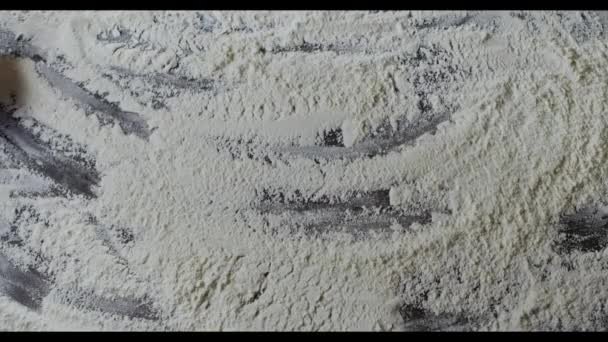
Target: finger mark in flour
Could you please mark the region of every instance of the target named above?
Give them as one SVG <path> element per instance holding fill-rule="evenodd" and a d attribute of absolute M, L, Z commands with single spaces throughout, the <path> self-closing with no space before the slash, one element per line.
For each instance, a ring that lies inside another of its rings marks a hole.
<path fill-rule="evenodd" d="M 441 124 L 449 121 L 450 116 L 445 113 L 430 116 L 411 123 L 404 119 L 394 121 L 393 125 L 386 123 L 381 125 L 374 131 L 351 146 L 345 146 L 343 131 L 339 128 L 332 128 L 324 130 L 317 139 L 318 145 L 302 145 L 281 146 L 265 143 L 256 138 L 217 138 L 213 142 L 217 147 L 217 152 L 227 152 L 234 159 L 246 159 L 259 160 L 271 164 L 274 159 L 286 161 L 295 157 L 326 161 L 335 160 L 345 160 L 349 161 L 362 158 L 372 158 L 376 156 L 382 156 L 386 154 L 414 144 L 416 140 L 426 134 L 433 135 L 437 132 L 437 127 Z"/>
<path fill-rule="evenodd" d="M 40 308 L 43 299 L 49 292 L 49 285 L 45 279 L 36 271 L 32 269 L 28 270 L 23 270 L 17 267 L 5 256 L 0 253 L 0 292 L 19 303 L 31 309 L 36 310 Z"/>
<path fill-rule="evenodd" d="M 326 195 L 315 198 L 305 198 L 299 191 L 286 195 L 284 192 L 270 189 L 263 189 L 260 195 L 260 201 L 256 208 L 260 213 L 285 218 L 288 225 L 300 228 L 305 232 L 315 235 L 334 230 L 344 230 L 351 233 L 358 234 L 373 231 L 387 231 L 396 224 L 408 229 L 413 223 L 427 224 L 432 221 L 431 210 L 419 210 L 415 212 L 408 212 L 390 205 L 389 190 L 381 190 L 365 192 L 356 192 L 340 196 L 331 197 Z"/>
<path fill-rule="evenodd" d="M 353 52 L 353 47 L 343 43 L 327 43 L 329 44 L 313 43 L 303 41 L 301 44 L 288 46 L 281 46 L 275 47 L 270 51 L 275 54 L 286 53 L 293 53 L 297 52 L 302 53 L 314 53 L 325 52 L 346 53 Z"/>
<path fill-rule="evenodd" d="M 118 296 L 110 297 L 98 296 L 88 291 L 65 290 L 61 288 L 56 288 L 62 296 L 65 302 L 81 309 L 96 310 L 108 313 L 151 320 L 158 319 L 158 312 L 154 309 L 151 301 L 146 298 L 135 298 Z M 0 254 L 0 289 L 15 300 L 31 308 L 36 308 L 40 306 L 41 298 L 46 296 L 50 291 L 50 284 L 44 276 L 32 269 L 25 272 L 17 270 L 8 263 L 8 259 Z M 9 227 L 14 228 L 8 233 L 20 242 L 24 240 L 16 233 L 17 227 L 23 227 L 26 222 L 35 223 L 44 221 L 32 205 L 21 206 L 16 212 L 15 218 Z M 126 260 L 120 254 L 115 247 L 117 242 L 125 243 L 129 236 L 124 236 L 119 229 L 111 229 L 103 232 L 103 244 L 110 247 L 110 253 L 118 257 L 121 264 L 126 264 Z M 100 233 L 100 229 L 107 228 L 99 225 L 99 229 L 96 229 L 96 233 Z M 2 233 L 1 238 L 7 235 Z"/>
<path fill-rule="evenodd" d="M 305 218 L 293 216 L 290 218 L 295 221 L 297 225 L 301 226 L 305 232 L 315 235 L 326 233 L 330 231 L 339 231 L 352 233 L 356 235 L 364 234 L 372 231 L 389 233 L 396 223 L 403 229 L 409 228 L 412 224 L 417 223 L 424 225 L 432 222 L 432 217 L 430 212 L 424 212 L 418 215 L 411 215 L 391 210 L 363 210 L 357 213 L 347 212 L 337 212 L 329 213 L 328 217 L 322 217 L 328 212 L 315 214 Z"/>
<path fill-rule="evenodd" d="M 112 67 L 106 72 L 102 73 L 103 78 L 108 79 L 135 98 L 142 105 L 151 105 L 153 109 L 168 108 L 166 103 L 168 99 L 184 94 L 182 93 L 194 94 L 209 93 L 214 94 L 218 91 L 220 86 L 217 80 L 205 78 L 199 79 L 177 75 L 170 73 L 137 73 L 122 67 Z"/>
<path fill-rule="evenodd" d="M 45 64 L 38 63 L 36 67 L 37 71 L 54 87 L 60 90 L 63 96 L 74 99 L 87 110 L 89 114 L 95 114 L 99 120 L 102 126 L 117 123 L 125 134 L 133 134 L 147 141 L 152 132 L 145 119 L 136 113 L 122 110 L 117 104 L 108 101 L 100 95 L 91 92 L 87 90 L 82 86 L 64 76 Z"/>
<path fill-rule="evenodd" d="M 110 314 L 124 316 L 132 318 L 150 320 L 160 320 L 160 312 L 156 310 L 152 301 L 148 297 L 139 298 L 120 296 L 116 295 L 111 297 L 98 295 L 89 290 L 85 290 L 75 288 L 68 290 L 62 290 L 61 293 L 63 300 L 73 307 L 84 310 L 98 311 Z"/>
<path fill-rule="evenodd" d="M 377 131 L 362 139 L 358 142 L 348 147 L 344 147 L 340 144 L 321 146 L 297 146 L 277 148 L 277 152 L 284 155 L 293 155 L 308 158 L 319 158 L 328 160 L 333 159 L 343 159 L 350 160 L 360 158 L 371 158 L 377 156 L 381 156 L 405 146 L 413 144 L 417 139 L 426 134 L 435 135 L 438 125 L 449 120 L 449 114 L 442 114 L 411 123 L 407 123 L 397 120 L 397 126 L 386 124 L 379 127 Z"/>
<path fill-rule="evenodd" d="M 10 156 L 12 160 L 33 171 L 44 175 L 63 187 L 70 192 L 83 195 L 89 198 L 96 197 L 93 188 L 100 182 L 100 177 L 97 171 L 89 165 L 85 165 L 61 153 L 59 153 L 43 142 L 29 129 L 20 124 L 20 120 L 10 115 L 3 113 L 0 116 L 0 141 L 4 151 Z"/>
<path fill-rule="evenodd" d="M 590 206 L 581 209 L 571 214 L 564 215 L 560 218 L 558 232 L 559 230 L 559 236 L 556 242 L 556 249 L 564 253 L 570 253 L 575 251 L 586 252 L 594 252 L 604 250 L 608 244 L 608 212 L 603 208 L 595 206 Z"/>
<path fill-rule="evenodd" d="M 263 212 L 303 211 L 326 209 L 330 208 L 343 210 L 348 209 L 356 210 L 365 207 L 385 207 L 390 205 L 389 190 L 385 189 L 367 192 L 356 192 L 339 197 L 332 197 L 323 195 L 313 199 L 304 197 L 301 192 L 297 190 L 287 195 L 284 192 L 272 189 L 263 189 L 261 192 L 261 203 L 258 208 Z"/>
<path fill-rule="evenodd" d="M 418 305 L 404 304 L 399 308 L 399 312 L 403 320 L 405 330 L 414 331 L 468 331 L 473 330 L 470 319 L 465 315 L 461 313 L 442 313 L 436 314 Z"/>

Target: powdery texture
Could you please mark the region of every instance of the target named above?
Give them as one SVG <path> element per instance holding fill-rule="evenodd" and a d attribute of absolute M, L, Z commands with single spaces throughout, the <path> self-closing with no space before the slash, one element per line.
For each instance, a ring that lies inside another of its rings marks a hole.
<path fill-rule="evenodd" d="M 87 148 L 75 154 L 94 160 L 100 179 L 91 198 L 82 195 L 18 197 L 9 196 L 17 176 L 32 187 L 48 187 L 48 179 L 20 167 L 2 168 L 2 217 L 15 226 L 22 244 L 1 243 L 0 252 L 18 267 L 34 266 L 51 285 L 38 308 L 30 309 L 0 294 L 0 327 L 4 330 L 77 329 L 94 330 L 453 330 L 603 330 L 608 316 L 608 249 L 562 253 L 557 250 L 560 217 L 588 205 L 600 205 L 606 193 L 608 68 L 604 13 L 300 12 L 2 12 L 2 26 L 39 50 L 43 63 L 27 56 L 6 57 L 20 81 L 13 117 L 28 118 L 70 137 L 69 141 L 46 135 L 63 149 L 79 144 Z M 319 226 L 320 235 L 297 227 L 305 221 L 339 217 L 325 199 L 348 204 L 354 191 L 365 204 L 368 191 L 387 190 L 390 208 L 413 216 L 428 212 L 430 219 L 405 226 L 406 219 L 391 219 L 390 228 L 376 229 L 384 212 L 369 214 L 372 220 L 363 232 L 337 228 L 337 220 Z M 127 134 L 115 121 L 103 122 L 100 108 L 64 90 L 40 73 L 40 63 L 147 122 L 150 137 Z M 382 154 L 365 144 L 374 133 L 407 122 L 412 133 L 425 118 L 441 118 L 407 141 L 387 142 Z M 272 204 L 270 213 L 257 209 L 264 189 L 278 189 L 287 204 Z M 339 128 L 344 146 L 319 147 L 321 132 Z M 15 222 L 15 213 L 26 205 L 34 209 Z M 296 208 L 297 197 L 309 199 L 307 210 Z M 315 202 L 322 209 L 306 214 Z"/>

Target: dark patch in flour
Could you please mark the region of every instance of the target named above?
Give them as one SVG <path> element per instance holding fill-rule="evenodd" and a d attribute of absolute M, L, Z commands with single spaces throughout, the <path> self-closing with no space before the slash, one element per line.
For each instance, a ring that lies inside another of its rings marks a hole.
<path fill-rule="evenodd" d="M 559 235 L 555 246 L 557 250 L 563 253 L 570 253 L 576 251 L 585 252 L 596 252 L 605 249 L 608 244 L 608 215 L 596 207 L 587 207 L 577 211 L 572 214 L 564 215 L 560 218 L 559 225 Z"/>
<path fill-rule="evenodd" d="M 151 320 L 160 320 L 160 312 L 155 309 L 152 300 L 146 297 L 138 298 L 119 296 L 106 297 L 98 295 L 89 290 L 85 290 L 73 288 L 73 289 L 65 291 L 63 296 L 68 303 L 73 306 L 80 309 L 87 310 L 104 312 L 110 314 L 123 316 L 140 319 Z"/>
<path fill-rule="evenodd" d="M 22 305 L 34 310 L 40 309 L 42 301 L 50 291 L 48 282 L 43 277 L 40 273 L 33 269 L 23 270 L 15 265 L 5 256 L 0 253 L 0 292 Z"/>
<path fill-rule="evenodd" d="M 49 178 L 70 192 L 83 195 L 90 198 L 95 197 L 93 190 L 100 180 L 99 174 L 91 165 L 83 164 L 55 150 L 50 146 L 41 141 L 35 134 L 20 124 L 20 120 L 6 113 L 0 113 L 0 142 L 3 152 L 11 156 L 13 161 L 31 170 Z"/>
<path fill-rule="evenodd" d="M 431 212 L 426 210 L 415 212 L 406 212 L 390 205 L 388 190 L 381 190 L 366 192 L 353 192 L 340 197 L 321 196 L 314 198 L 306 198 L 297 190 L 287 196 L 284 192 L 265 189 L 260 193 L 260 202 L 255 208 L 265 215 L 275 215 L 287 219 L 286 224 L 309 234 L 316 235 L 334 231 L 341 231 L 357 235 L 364 234 L 374 231 L 381 232 L 388 232 L 395 222 L 405 229 L 416 223 L 427 224 L 432 221 Z"/>
<path fill-rule="evenodd" d="M 473 330 L 470 319 L 465 315 L 461 313 L 444 313 L 436 314 L 418 305 L 404 304 L 399 308 L 399 312 L 403 320 L 405 330 L 414 331 L 469 331 Z"/>

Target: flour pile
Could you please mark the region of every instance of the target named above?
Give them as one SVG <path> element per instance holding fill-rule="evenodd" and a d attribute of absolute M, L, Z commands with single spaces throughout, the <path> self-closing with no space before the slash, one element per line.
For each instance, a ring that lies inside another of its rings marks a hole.
<path fill-rule="evenodd" d="M 604 330 L 608 325 L 608 218 L 605 200 L 608 188 L 608 13 L 591 12 L 0 12 L 0 89 L 1 115 L 0 146 L 0 330 Z"/>

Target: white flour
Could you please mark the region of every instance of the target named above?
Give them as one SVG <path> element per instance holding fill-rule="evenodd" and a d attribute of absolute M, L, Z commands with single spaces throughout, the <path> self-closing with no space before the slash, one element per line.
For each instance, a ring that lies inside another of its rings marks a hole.
<path fill-rule="evenodd" d="M 554 249 L 560 215 L 605 199 L 608 156 L 608 100 L 607 18 L 599 13 L 522 13 L 204 12 L 1 12 L 2 29 L 26 36 L 55 70 L 128 111 L 138 113 L 154 129 L 148 140 L 125 134 L 118 125 L 105 125 L 40 75 L 32 58 L 3 58 L 0 100 L 9 103 L 8 93 L 17 92 L 14 116 L 34 119 L 86 147 L 85 157 L 94 159 L 101 178 L 93 199 L 77 196 L 8 197 L 18 179 L 25 186 L 48 187 L 48 180 L 24 169 L 1 170 L 2 218 L 9 223 L 18 206 L 32 205 L 40 217 L 19 220 L 18 233 L 26 247 L 2 243 L 0 251 L 18 266 L 33 265 L 53 283 L 39 310 L 31 310 L 0 294 L 0 329 L 211 330 L 401 330 L 410 328 L 399 308 L 412 302 L 435 315 L 463 315 L 466 319 L 443 329 L 508 330 L 547 329 L 605 329 L 608 316 L 608 249 L 560 254 Z M 260 189 L 270 188 L 307 197 L 344 196 L 352 191 L 390 190 L 390 205 L 408 210 L 433 207 L 432 222 L 385 234 L 364 235 L 329 231 L 319 236 L 289 228 L 300 218 L 265 216 L 254 210 Z M 424 134 L 414 142 L 372 158 L 315 159 L 296 153 L 280 157 L 269 152 L 288 146 L 313 146 L 320 131 L 342 127 L 345 148 L 355 146 L 386 119 L 416 121 L 425 115 L 421 106 L 430 106 L 433 112 L 451 114 L 432 134 Z M 107 298 L 149 298 L 159 318 L 144 319 L 68 304 L 84 292 Z M 105 227 L 129 227 L 133 240 L 119 244 L 114 237 L 103 239 Z M 255 156 L 268 154 L 271 162 L 231 155 L 249 147 Z M 184 87 L 168 78 L 152 79 L 150 75 L 186 76 L 191 81 Z M 4 80 L 19 77 L 18 89 L 11 89 Z M 73 146 L 49 136 L 60 149 Z"/>

